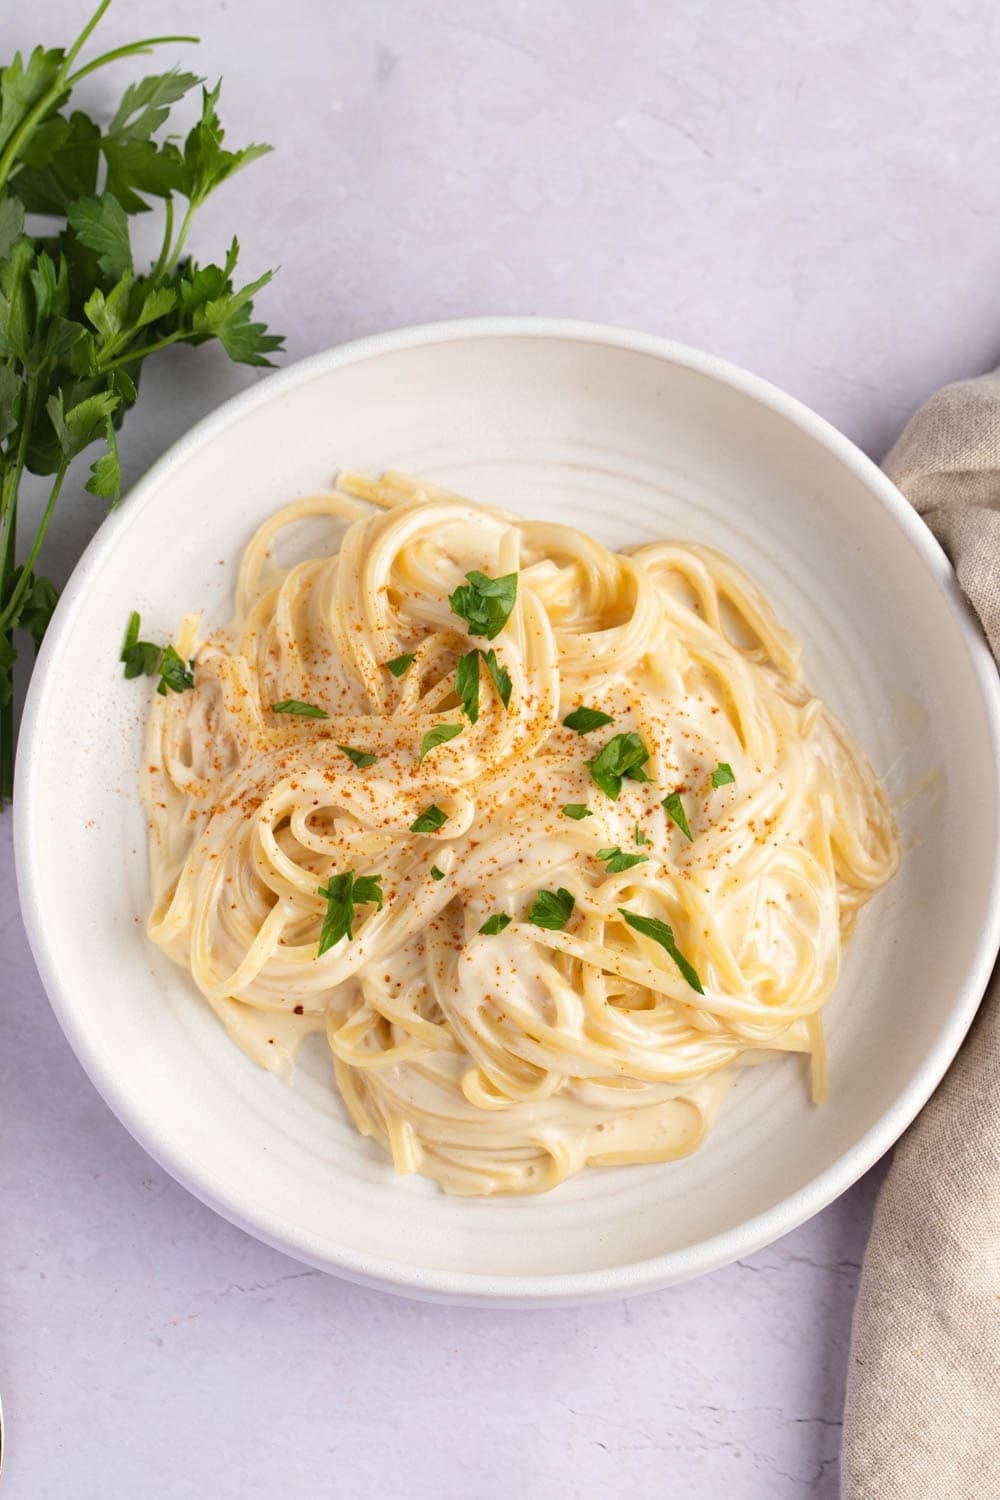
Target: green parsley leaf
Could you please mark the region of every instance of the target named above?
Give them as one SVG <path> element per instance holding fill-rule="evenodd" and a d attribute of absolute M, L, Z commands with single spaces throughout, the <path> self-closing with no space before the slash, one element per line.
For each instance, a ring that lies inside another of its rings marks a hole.
<path fill-rule="evenodd" d="M 52 116 L 29 136 L 19 152 L 22 163 L 16 178 L 17 195 L 28 212 L 64 217 L 70 204 L 81 198 L 94 195 L 96 189 L 101 136 L 99 128 L 82 112 L 75 110 L 67 120 L 58 115 Z"/>
<path fill-rule="evenodd" d="M 596 858 L 605 863 L 607 873 L 614 874 L 623 872 L 637 865 L 648 861 L 648 856 L 628 853 L 624 853 L 619 846 L 615 846 L 597 851 Z"/>
<path fill-rule="evenodd" d="M 412 665 L 415 659 L 415 653 L 411 654 L 404 654 L 384 663 L 387 670 L 396 678 L 401 678 L 409 669 Z"/>
<path fill-rule="evenodd" d="M 630 927 L 660 944 L 671 957 L 690 986 L 700 994 L 704 994 L 702 983 L 695 969 L 677 948 L 672 928 L 667 923 L 655 918 L 649 918 L 622 908 L 617 908 Z"/>
<path fill-rule="evenodd" d="M 191 89 L 204 81 L 194 74 L 184 73 L 175 68 L 159 75 L 149 76 L 127 87 L 117 110 L 108 126 L 107 135 L 116 138 L 127 136 L 136 139 L 148 139 L 167 119 L 171 105 L 179 100 Z"/>
<path fill-rule="evenodd" d="M 482 935 L 496 935 L 503 931 L 511 922 L 511 916 L 502 913 L 490 916 L 477 931 Z"/>
<path fill-rule="evenodd" d="M 380 911 L 383 905 L 383 894 L 381 888 L 382 875 L 356 877 L 353 869 L 330 878 L 327 887 L 319 887 L 317 893 L 329 903 L 320 936 L 317 957 L 321 956 L 344 937 L 353 938 L 353 923 L 356 905 L 375 904 Z"/>
<path fill-rule="evenodd" d="M 443 812 L 440 808 L 433 804 L 424 810 L 410 826 L 410 831 L 416 833 L 433 833 L 438 831 L 448 819 L 448 815 Z"/>
<path fill-rule="evenodd" d="M 183 150 L 184 178 L 181 190 L 193 206 L 200 204 L 218 185 L 242 167 L 270 151 L 272 147 L 265 145 L 251 145 L 234 153 L 223 149 L 224 132 L 215 109 L 220 94 L 221 82 L 212 90 L 202 89 L 202 115 L 189 133 Z"/>
<path fill-rule="evenodd" d="M 358 877 L 354 883 L 354 899 L 356 904 L 377 904 L 377 909 L 381 911 L 383 903 L 383 895 L 381 889 L 382 875 L 377 875 Z"/>
<path fill-rule="evenodd" d="M 165 648 L 159 664 L 160 680 L 157 687 L 157 693 L 165 697 L 168 690 L 178 693 L 192 689 L 195 685 L 193 660 L 186 665 L 171 644 Z"/>
<path fill-rule="evenodd" d="M 268 334 L 264 324 L 250 321 L 253 309 L 253 298 L 259 290 L 270 282 L 274 273 L 267 271 L 255 281 L 235 292 L 229 285 L 223 294 L 205 302 L 196 308 L 192 316 L 192 331 L 197 340 L 209 337 L 217 337 L 232 360 L 254 366 L 269 366 L 272 362 L 265 356 L 281 348 L 284 341 L 278 336 Z"/>
<path fill-rule="evenodd" d="M 618 800 L 623 778 L 627 776 L 632 779 L 649 781 L 649 777 L 642 769 L 650 754 L 637 733 L 615 735 L 595 757 L 585 762 L 589 769 L 592 780 L 613 800 Z"/>
<path fill-rule="evenodd" d="M 121 488 L 122 476 L 116 436 L 110 416 L 105 424 L 105 438 L 108 449 L 90 465 L 90 477 L 84 488 L 93 495 L 110 500 L 112 508 L 117 505 L 121 497 Z"/>
<path fill-rule="evenodd" d="M 580 706 L 565 717 L 562 722 L 564 726 L 569 728 L 581 736 L 605 725 L 614 722 L 614 717 L 604 712 L 585 706 Z"/>
<path fill-rule="evenodd" d="M 435 865 L 431 867 L 430 873 L 432 880 L 439 881 L 445 878 L 445 873 Z"/>
<path fill-rule="evenodd" d="M 119 404 L 119 398 L 111 392 L 100 392 L 73 405 L 68 411 L 64 411 L 64 398 L 61 390 L 48 398 L 46 409 L 53 428 L 60 451 L 69 460 L 105 433 L 107 420 Z"/>
<path fill-rule="evenodd" d="M 680 793 L 675 791 L 662 800 L 662 804 L 668 815 L 690 842 L 693 838 L 682 801 Z"/>
<path fill-rule="evenodd" d="M 636 844 L 640 846 L 645 846 L 649 844 L 650 840 L 637 823 L 635 826 L 635 831 L 634 835 Z"/>
<path fill-rule="evenodd" d="M 481 653 L 485 664 L 505 710 L 508 709 L 512 690 L 512 683 L 510 675 L 507 669 L 499 664 L 495 649 L 491 648 L 487 652 Z"/>
<path fill-rule="evenodd" d="M 18 657 L 18 653 L 12 642 L 11 637 L 6 634 L 0 634 L 0 708 L 5 708 L 11 702 L 13 695 L 13 669 Z"/>
<path fill-rule="evenodd" d="M 571 916 L 576 901 L 571 893 L 564 888 L 559 888 L 555 893 L 544 889 L 536 893 L 528 914 L 528 921 L 544 929 L 558 931 L 563 929 Z"/>
<path fill-rule="evenodd" d="M 163 652 L 159 646 L 139 639 L 141 620 L 138 612 L 133 611 L 130 616 L 119 660 L 125 665 L 124 678 L 133 679 L 141 675 L 153 676 L 158 670 Z"/>
<path fill-rule="evenodd" d="M 26 67 L 19 52 L 15 53 L 13 60 L 0 71 L 0 149 L 6 146 L 25 116 L 54 85 L 66 57 L 62 49 L 45 49 L 38 45 L 30 55 Z"/>
<path fill-rule="evenodd" d="M 350 759 L 357 768 L 365 768 L 376 763 L 378 759 L 377 755 L 369 752 L 365 752 L 345 745 L 338 745 L 338 749 Z"/>
<path fill-rule="evenodd" d="M 79 242 L 95 253 L 101 270 L 113 283 L 133 271 L 133 262 L 126 213 L 117 197 L 108 192 L 99 195 L 79 199 L 70 205 L 67 211 L 67 222 Z"/>
<path fill-rule="evenodd" d="M 36 653 L 40 646 L 58 599 L 58 593 L 53 583 L 46 576 L 33 574 L 19 606 L 17 625 L 31 635 Z M 23 570 L 19 565 L 14 571 L 11 581 L 11 589 L 17 587 Z"/>
<path fill-rule="evenodd" d="M 478 649 L 473 649 L 458 660 L 455 681 L 455 691 L 461 702 L 466 715 L 473 724 L 478 721 L 479 709 L 480 654 Z"/>
<path fill-rule="evenodd" d="M 730 783 L 735 783 L 735 777 L 730 764 L 721 761 L 712 774 L 711 783 L 714 789 Z"/>
<path fill-rule="evenodd" d="M 464 619 L 471 635 L 484 635 L 489 639 L 495 638 L 504 627 L 516 603 L 518 576 L 515 572 L 493 580 L 478 570 L 466 573 L 467 584 L 459 586 L 448 598 L 453 613 Z"/>
<path fill-rule="evenodd" d="M 424 735 L 418 757 L 418 764 L 422 763 L 427 754 L 442 744 L 450 741 L 462 732 L 463 725 L 447 724 L 442 724 L 434 727 Z"/>
<path fill-rule="evenodd" d="M 101 141 L 101 148 L 107 163 L 105 191 L 113 193 L 127 213 L 134 214 L 148 211 L 149 206 L 139 192 L 167 199 L 182 186 L 184 173 L 180 152 L 172 142 L 157 144 L 150 140 L 108 136 Z"/>
<path fill-rule="evenodd" d="M 591 810 L 586 804 L 573 803 L 562 806 L 562 813 L 576 822 L 593 815 Z"/>
<path fill-rule="evenodd" d="M 24 386 L 23 381 L 12 364 L 0 364 L 0 443 L 16 428 L 20 417 Z M 4 201 L 0 200 L 0 208 Z"/>
<path fill-rule="evenodd" d="M 272 713 L 295 715 L 317 719 L 328 719 L 328 714 L 322 707 L 298 700 L 290 699 L 270 704 Z"/>
<path fill-rule="evenodd" d="M 0 198 L 0 260 L 8 255 L 13 244 L 23 234 L 25 209 L 22 200 L 12 197 Z"/>

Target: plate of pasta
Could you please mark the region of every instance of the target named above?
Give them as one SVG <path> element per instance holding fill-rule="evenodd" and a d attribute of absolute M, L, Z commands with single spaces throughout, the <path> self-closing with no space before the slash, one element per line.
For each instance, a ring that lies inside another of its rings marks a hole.
<path fill-rule="evenodd" d="M 618 1296 L 668 1284 L 745 1255 L 825 1205 L 885 1151 L 933 1091 L 973 1017 L 998 942 L 998 708 L 995 675 L 943 554 L 891 484 L 844 438 L 786 395 L 715 358 L 642 335 L 577 323 L 498 319 L 419 328 L 351 344 L 278 373 L 210 416 L 155 465 L 86 552 L 58 609 L 31 686 L 18 762 L 16 848 L 25 917 L 42 978 L 69 1040 L 107 1102 L 148 1150 L 190 1190 L 250 1232 L 318 1267 L 413 1296 L 527 1304 Z"/>

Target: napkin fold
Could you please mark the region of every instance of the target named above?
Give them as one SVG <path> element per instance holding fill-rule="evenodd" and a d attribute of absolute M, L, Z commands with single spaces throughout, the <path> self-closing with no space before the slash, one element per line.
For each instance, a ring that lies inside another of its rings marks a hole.
<path fill-rule="evenodd" d="M 1000 973 L 998 967 L 968 1038 L 940 1088 L 899 1144 L 877 1204 L 855 1309 L 846 1397 L 841 1465 L 841 1500 L 1000 1500 Z M 884 462 L 884 469 L 926 521 L 947 552 L 1000 664 L 1000 371 L 944 387 L 914 416 Z"/>

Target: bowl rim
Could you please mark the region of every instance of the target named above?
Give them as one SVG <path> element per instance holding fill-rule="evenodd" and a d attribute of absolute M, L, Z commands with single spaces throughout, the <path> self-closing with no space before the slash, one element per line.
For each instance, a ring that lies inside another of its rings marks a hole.
<path fill-rule="evenodd" d="M 753 1253 L 805 1221 L 846 1190 L 892 1146 L 931 1096 L 953 1060 L 976 1013 L 1000 946 L 1000 899 L 996 899 L 938 1039 L 910 1081 L 867 1132 L 818 1175 L 765 1211 L 722 1233 L 663 1255 L 596 1270 L 512 1275 L 443 1271 L 354 1250 L 302 1229 L 229 1188 L 218 1175 L 173 1153 L 169 1138 L 161 1138 L 77 1021 L 72 994 L 43 921 L 44 900 L 32 839 L 32 809 L 52 672 L 94 571 L 102 566 L 122 535 L 173 472 L 229 426 L 261 406 L 335 369 L 421 346 L 478 339 L 546 339 L 595 344 L 651 356 L 718 380 L 785 418 L 840 461 L 899 526 L 924 562 L 957 626 L 976 679 L 993 743 L 1000 763 L 1000 680 L 985 637 L 942 548 L 901 492 L 855 444 L 806 405 L 763 378 L 713 354 L 652 334 L 584 320 L 527 316 L 489 316 L 419 324 L 351 340 L 272 373 L 218 406 L 173 443 L 133 485 L 127 505 L 104 520 L 71 574 L 41 648 L 24 707 L 15 777 L 14 822 L 15 865 L 24 923 L 42 983 L 63 1032 L 92 1083 L 127 1130 L 166 1172 L 224 1218 L 276 1249 L 347 1280 L 410 1297 L 482 1305 L 543 1306 L 615 1299 L 681 1282 Z M 990 892 L 1000 898 L 1000 791 L 999 787 Z"/>

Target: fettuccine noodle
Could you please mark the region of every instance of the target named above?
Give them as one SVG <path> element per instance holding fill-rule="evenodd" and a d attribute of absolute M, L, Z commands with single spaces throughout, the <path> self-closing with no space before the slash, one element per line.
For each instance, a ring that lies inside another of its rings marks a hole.
<path fill-rule="evenodd" d="M 381 1141 L 399 1172 L 422 1172 L 457 1194 L 538 1193 L 588 1165 L 670 1161 L 701 1143 L 739 1067 L 793 1052 L 807 1056 L 816 1100 L 826 1088 L 821 1010 L 836 985 L 843 948 L 861 906 L 893 875 L 899 856 L 894 822 L 875 772 L 835 716 L 800 683 L 797 645 L 751 580 L 709 546 L 661 542 L 614 554 L 579 530 L 493 510 L 393 472 L 380 481 L 341 474 L 337 490 L 294 502 L 261 525 L 242 558 L 233 623 L 198 644 L 199 617 L 186 617 L 174 645 L 196 661 L 194 689 L 154 696 L 142 788 L 151 830 L 152 938 L 191 978 L 236 1042 L 265 1067 L 284 1067 L 308 1032 L 327 1037 L 338 1090 L 358 1130 Z M 510 615 L 491 639 L 448 602 L 470 574 L 517 581 Z M 286 568 L 276 562 L 280 534 L 309 518 L 329 521 L 331 550 Z M 610 782 L 589 765 L 619 735 L 649 756 Z M 352 932 L 319 949 L 349 871 L 357 885 Z M 480 672 L 477 719 L 455 689 L 462 657 Z M 583 705 L 608 717 L 581 733 L 561 721 Z M 537 926 L 538 892 L 555 897 L 556 918 Z M 430 807 L 443 821 L 428 833 L 410 829 Z M 430 732 L 445 724 L 455 732 L 419 757 Z"/>

